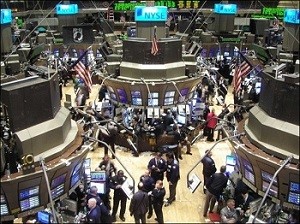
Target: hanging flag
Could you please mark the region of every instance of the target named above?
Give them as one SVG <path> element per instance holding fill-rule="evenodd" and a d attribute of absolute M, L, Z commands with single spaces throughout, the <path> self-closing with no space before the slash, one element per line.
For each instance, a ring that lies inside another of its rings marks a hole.
<path fill-rule="evenodd" d="M 170 27 L 170 24 L 173 18 L 171 15 L 170 15 L 167 20 L 165 24 L 169 27 Z"/>
<path fill-rule="evenodd" d="M 248 75 L 252 68 L 252 66 L 244 56 L 240 53 L 241 59 L 241 60 L 240 64 L 236 67 L 235 72 L 233 79 L 234 89 L 234 93 L 236 96 L 239 92 L 241 88 L 241 84 L 243 79 Z"/>
<path fill-rule="evenodd" d="M 156 34 L 156 26 L 154 29 L 154 33 L 152 41 L 151 54 L 155 56 L 158 52 L 158 46 Z"/>
<path fill-rule="evenodd" d="M 74 62 L 74 64 L 70 67 L 74 69 L 79 76 L 84 82 L 87 87 L 89 92 L 91 92 L 92 86 L 92 81 L 90 72 L 88 67 L 82 62 L 88 52 L 90 47 Z"/>

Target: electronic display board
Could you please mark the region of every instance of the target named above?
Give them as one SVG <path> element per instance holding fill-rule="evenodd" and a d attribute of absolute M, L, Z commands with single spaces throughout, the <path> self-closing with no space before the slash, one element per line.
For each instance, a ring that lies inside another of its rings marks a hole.
<path fill-rule="evenodd" d="M 284 14 L 283 22 L 284 21 L 285 23 L 298 24 L 299 26 L 300 22 L 300 10 L 298 9 L 285 9 Z"/>
<path fill-rule="evenodd" d="M 22 212 L 40 206 L 39 191 L 40 190 L 39 186 L 33 186 L 33 187 L 22 189 L 19 192 L 19 198 L 20 208 Z"/>
<path fill-rule="evenodd" d="M 1 17 L 0 24 L 8 24 L 12 22 L 12 13 L 11 9 L 1 9 Z"/>
<path fill-rule="evenodd" d="M 221 14 L 233 15 L 237 13 L 237 5 L 235 4 L 215 4 L 214 7 L 214 13 Z"/>
<path fill-rule="evenodd" d="M 0 212 L 1 216 L 4 215 L 8 215 L 9 213 L 8 207 L 6 202 L 5 197 L 4 195 L 0 195 Z"/>
<path fill-rule="evenodd" d="M 76 4 L 60 4 L 56 5 L 56 14 L 59 15 L 73 15 L 78 13 L 78 5 Z"/>
<path fill-rule="evenodd" d="M 64 190 L 66 178 L 67 173 L 63 174 L 53 179 L 51 183 L 51 195 L 52 199 L 56 199 L 57 198 L 63 194 L 64 194 L 65 191 Z"/>
<path fill-rule="evenodd" d="M 163 22 L 167 21 L 168 16 L 168 12 L 167 7 L 163 6 L 150 7 L 140 6 L 136 6 L 135 9 L 135 21 L 138 22 L 154 22 L 163 21 Z"/>

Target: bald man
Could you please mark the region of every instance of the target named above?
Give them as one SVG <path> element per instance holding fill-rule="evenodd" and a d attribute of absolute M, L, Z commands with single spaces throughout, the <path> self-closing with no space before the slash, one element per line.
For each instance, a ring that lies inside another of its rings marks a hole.
<path fill-rule="evenodd" d="M 90 198 L 87 203 L 89 210 L 89 211 L 86 217 L 87 221 L 87 223 L 101 223 L 101 210 L 99 206 L 97 204 L 97 200 L 94 198 Z"/>

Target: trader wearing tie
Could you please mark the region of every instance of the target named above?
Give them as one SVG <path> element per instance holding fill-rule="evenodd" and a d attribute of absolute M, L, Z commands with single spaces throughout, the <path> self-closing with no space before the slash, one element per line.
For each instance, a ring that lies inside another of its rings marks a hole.
<path fill-rule="evenodd" d="M 164 172 L 166 171 L 167 167 L 166 162 L 162 157 L 161 153 L 159 152 L 157 152 L 154 158 L 152 158 L 149 162 L 147 167 L 151 172 L 151 176 L 154 180 L 156 184 L 157 180 L 163 180 L 164 178 Z"/>

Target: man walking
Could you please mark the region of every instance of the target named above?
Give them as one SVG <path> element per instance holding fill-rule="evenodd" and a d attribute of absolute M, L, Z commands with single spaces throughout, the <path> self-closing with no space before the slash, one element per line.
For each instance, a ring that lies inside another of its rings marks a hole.
<path fill-rule="evenodd" d="M 148 195 L 147 193 L 143 191 L 143 188 L 144 186 L 142 182 L 139 182 L 138 187 L 138 192 L 135 193 L 132 198 L 131 201 L 129 209 L 131 217 L 133 214 L 135 221 L 135 223 L 146 223 L 146 214 L 148 211 L 149 202 Z"/>

